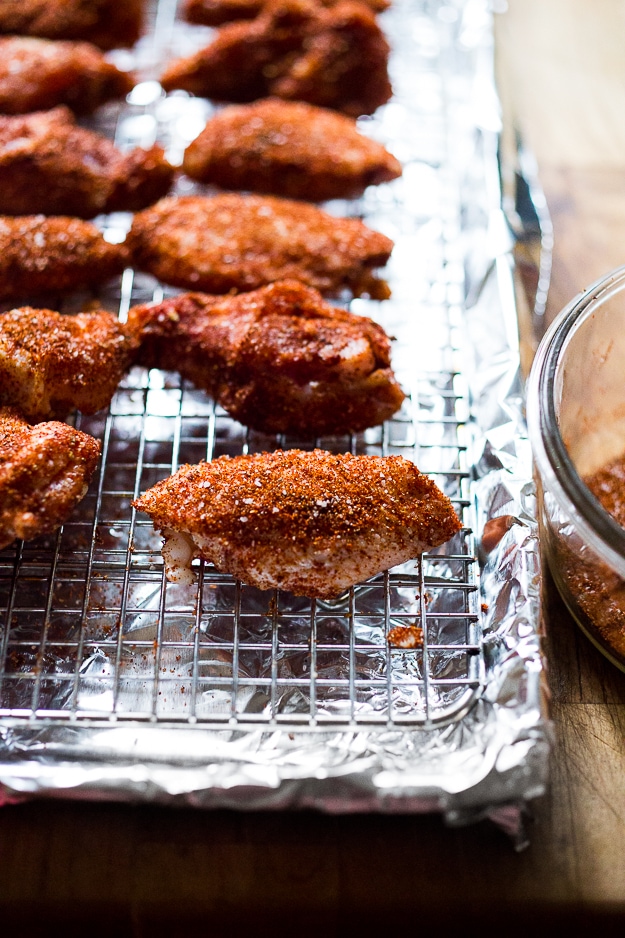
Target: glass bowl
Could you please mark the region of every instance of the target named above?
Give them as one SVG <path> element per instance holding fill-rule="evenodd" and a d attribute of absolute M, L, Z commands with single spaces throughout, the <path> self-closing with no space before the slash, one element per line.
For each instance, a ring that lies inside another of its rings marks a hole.
<path fill-rule="evenodd" d="M 536 354 L 527 387 L 527 421 L 534 457 L 542 551 L 564 601 L 587 636 L 616 665 L 625 671 L 625 529 L 603 506 L 609 496 L 624 508 L 621 520 L 625 525 L 625 265 L 600 279 L 562 311 L 547 332 Z"/>

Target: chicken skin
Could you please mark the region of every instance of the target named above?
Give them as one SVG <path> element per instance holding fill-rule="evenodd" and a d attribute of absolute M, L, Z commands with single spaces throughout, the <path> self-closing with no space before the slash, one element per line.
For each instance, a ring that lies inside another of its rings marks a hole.
<path fill-rule="evenodd" d="M 355 122 L 344 115 L 308 104 L 277 99 L 266 99 L 249 105 L 233 105 L 218 112 L 185 151 L 183 169 L 191 178 L 227 189 L 240 189 L 315 201 L 359 196 L 367 186 L 392 180 L 401 175 L 401 165 L 381 144 L 359 133 Z"/>
<path fill-rule="evenodd" d="M 54 0 L 0 0 L 0 34 L 17 34 L 55 39 L 86 40 L 105 50 L 132 46 L 142 33 L 145 0 Z"/>
<path fill-rule="evenodd" d="M 29 540 L 41 534 L 51 533 L 66 520 L 75 506 L 85 495 L 99 458 L 100 444 L 90 436 L 65 424 L 54 421 L 31 427 L 11 408 L 0 408 L 0 549 L 7 547 L 16 539 Z"/>
<path fill-rule="evenodd" d="M 356 296 L 367 294 L 376 299 L 388 298 L 390 292 L 386 282 L 375 277 L 373 269 L 386 264 L 394 243 L 385 236 L 370 229 L 357 219 L 337 218 L 312 205 L 274 197 L 228 193 L 212 197 L 167 198 L 136 216 L 126 242 L 137 267 L 174 286 L 218 294 L 251 290 L 276 280 L 295 279 L 314 287 L 324 294 L 336 294 L 348 287 Z"/>
<path fill-rule="evenodd" d="M 169 190 L 174 172 L 160 147 L 155 146 L 148 150 L 136 149 L 126 154 L 121 154 L 108 139 L 76 125 L 72 114 L 65 106 L 21 116 L 0 116 L 0 213 L 9 215 L 48 214 L 90 218 L 102 212 L 139 210 L 157 200 Z"/>
<path fill-rule="evenodd" d="M 37 215 L 33 216 L 0 216 L 0 299 L 32 297 L 44 292 L 63 292 L 98 285 L 121 273 L 128 260 L 125 246 L 106 242 L 99 230 L 91 223 L 70 217 Z"/>
<path fill-rule="evenodd" d="M 106 60 L 101 51 L 91 44 L 81 42 L 55 41 L 20 36 L 0 37 L 0 113 L 13 115 L 48 109 L 65 104 L 78 114 L 89 114 L 106 101 L 124 96 L 133 88 L 133 77 Z"/>
<path fill-rule="evenodd" d="M 189 566 L 194 555 L 214 564 L 216 568 L 260 589 L 276 588 L 311 597 L 333 598 L 352 585 L 447 541 L 461 528 L 450 500 L 411 462 L 402 457 L 336 455 L 319 449 L 312 451 L 291 450 L 221 458 L 208 463 L 182 466 L 176 474 L 156 484 L 133 503 L 136 509 L 147 513 L 166 539 L 163 551 L 168 579 L 188 583 L 192 578 Z"/>
<path fill-rule="evenodd" d="M 355 432 L 384 422 L 400 407 L 404 397 L 390 367 L 390 341 L 383 329 L 372 320 L 328 305 L 317 291 L 294 281 L 282 281 L 239 296 L 219 298 L 201 294 L 184 294 L 154 306 L 139 306 L 130 310 L 128 324 L 141 343 L 140 362 L 146 366 L 175 370 L 207 392 L 233 417 L 249 427 L 267 433 L 286 433 L 315 436 Z"/>
<path fill-rule="evenodd" d="M 76 408 L 89 415 L 107 406 L 131 360 L 135 348 L 126 329 L 112 314 L 103 311 L 67 316 L 48 310 L 40 310 L 24 307 L 0 315 L 0 404 L 15 406 L 31 422 L 63 417 Z"/>
<path fill-rule="evenodd" d="M 186 0 L 182 10 L 183 18 L 190 23 L 215 27 L 231 21 L 255 19 L 264 9 L 268 0 Z M 382 12 L 390 6 L 390 0 L 362 0 L 366 5 L 376 12 Z M 340 0 L 318 0 L 319 5 L 330 7 L 335 5 Z"/>
<path fill-rule="evenodd" d="M 268 0 L 261 14 L 250 22 L 231 23 L 220 28 L 211 44 L 193 55 L 170 63 L 161 78 L 161 83 L 167 91 L 179 88 L 197 95 L 219 100 L 243 103 L 270 96 L 300 101 L 341 111 L 354 117 L 372 113 L 390 98 L 392 91 L 388 75 L 389 46 L 372 11 L 362 3 L 343 0 L 329 9 L 309 0 Z"/>

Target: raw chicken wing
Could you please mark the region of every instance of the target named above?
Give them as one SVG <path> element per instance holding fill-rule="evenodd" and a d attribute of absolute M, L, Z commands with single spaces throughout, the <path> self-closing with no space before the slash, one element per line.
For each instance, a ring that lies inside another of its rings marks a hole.
<path fill-rule="evenodd" d="M 66 215 L 90 218 L 102 212 L 138 210 L 154 202 L 169 190 L 173 176 L 173 168 L 165 159 L 161 147 L 154 146 L 148 150 L 136 149 L 126 154 L 120 153 L 109 140 L 96 133 L 77 126 L 71 112 L 64 106 L 21 116 L 0 116 L 0 213 L 11 215 L 43 214 Z"/>
<path fill-rule="evenodd" d="M 75 408 L 90 415 L 107 406 L 131 360 L 133 345 L 125 328 L 112 314 L 103 311 L 67 316 L 48 310 L 39 310 L 26 307 L 0 314 L 0 404 L 16 406 L 32 422 L 66 415 Z"/>
<path fill-rule="evenodd" d="M 137 40 L 142 30 L 145 0 L 0 0 L 0 33 L 19 34 L 55 39 L 87 40 L 103 49 L 132 46 Z"/>
<path fill-rule="evenodd" d="M 317 201 L 358 196 L 369 186 L 394 179 L 401 175 L 401 165 L 381 144 L 359 133 L 355 121 L 341 114 L 300 102 L 289 102 L 274 98 L 247 105 L 231 106 L 219 111 L 185 151 L 183 169 L 192 178 L 228 189 L 240 189 Z"/>
<path fill-rule="evenodd" d="M 347 287 L 357 296 L 367 293 L 378 300 L 390 296 L 387 284 L 373 275 L 373 269 L 386 264 L 394 243 L 385 236 L 370 229 L 357 219 L 337 218 L 312 205 L 274 197 L 227 193 L 213 197 L 194 196 L 164 199 L 135 217 L 127 242 L 135 263 L 141 269 L 172 285 L 214 293 L 245 291 L 282 279 L 296 279 L 329 294 L 336 294 Z"/>
<path fill-rule="evenodd" d="M 170 63 L 161 78 L 161 83 L 167 91 L 179 88 L 197 95 L 224 101 L 246 102 L 270 96 L 302 101 L 339 110 L 352 116 L 372 113 L 391 97 L 392 90 L 388 75 L 389 46 L 373 12 L 362 3 L 343 0 L 328 9 L 308 0 L 268 0 L 263 12 L 251 22 L 231 23 L 219 29 L 212 43 L 191 56 Z"/>
<path fill-rule="evenodd" d="M 166 539 L 163 550 L 168 578 L 189 583 L 192 577 L 189 567 L 194 554 L 214 564 L 216 568 L 261 589 L 277 588 L 312 597 L 333 598 L 350 586 L 449 540 L 461 527 L 450 500 L 408 460 L 398 456 L 389 457 L 336 455 L 321 450 L 307 451 L 293 450 L 220 458 L 212 462 L 183 466 L 176 474 L 156 484 L 133 503 L 136 509 L 147 513 Z"/>
<path fill-rule="evenodd" d="M 122 271 L 127 262 L 127 252 L 124 246 L 108 243 L 94 224 L 71 217 L 37 215 L 33 216 L 0 216 L 0 299 L 32 297 L 44 292 L 60 292 L 93 286 L 104 282 Z"/>
<path fill-rule="evenodd" d="M 104 57 L 101 51 L 89 43 L 50 40 L 20 36 L 0 37 L 0 113 L 13 115 L 51 108 L 64 103 L 78 114 L 88 114 L 108 100 L 125 96 L 133 88 L 133 78 L 129 73 L 121 71 Z"/>
<path fill-rule="evenodd" d="M 29 540 L 41 534 L 51 533 L 66 520 L 75 506 L 84 496 L 98 460 L 101 445 L 92 437 L 65 424 L 54 421 L 31 427 L 14 411 L 8 408 L 0 408 L 0 549 L 7 547 L 16 539 Z"/>
<path fill-rule="evenodd" d="M 157 305 L 131 308 L 128 327 L 135 330 L 141 343 L 140 362 L 148 367 L 176 370 L 207 392 L 236 419 L 254 429 L 269 433 L 286 433 L 315 436 L 355 432 L 383 422 L 400 407 L 404 396 L 390 368 L 390 341 L 382 328 L 370 319 L 328 305 L 317 291 L 294 281 L 284 281 L 233 297 L 217 298 L 202 294 L 184 294 Z"/>

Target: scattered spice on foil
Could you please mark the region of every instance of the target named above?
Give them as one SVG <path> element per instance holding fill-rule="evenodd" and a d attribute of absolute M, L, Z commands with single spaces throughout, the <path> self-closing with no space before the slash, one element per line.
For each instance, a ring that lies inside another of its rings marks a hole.
<path fill-rule="evenodd" d="M 408 626 L 395 626 L 389 632 L 387 638 L 390 646 L 405 649 L 414 649 L 423 647 L 423 628 L 414 625 Z"/>

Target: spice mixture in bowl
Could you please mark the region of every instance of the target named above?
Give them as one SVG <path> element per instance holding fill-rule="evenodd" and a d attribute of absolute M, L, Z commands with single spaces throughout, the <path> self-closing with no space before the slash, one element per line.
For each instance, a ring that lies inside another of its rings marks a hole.
<path fill-rule="evenodd" d="M 534 454 L 542 548 L 555 581 L 571 613 L 587 635 L 613 663 L 625 671 L 625 379 L 625 266 L 603 277 L 570 304 L 554 322 L 540 345 L 529 380 L 527 405 L 529 432 Z"/>

